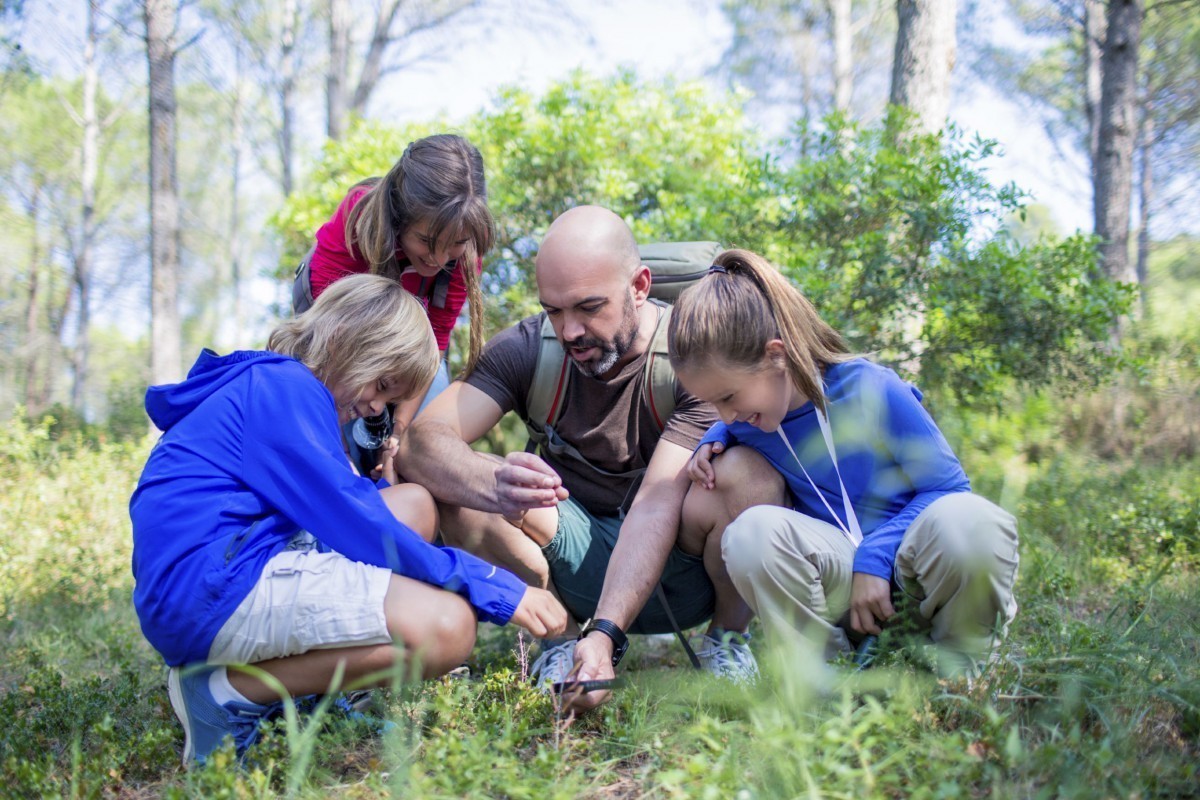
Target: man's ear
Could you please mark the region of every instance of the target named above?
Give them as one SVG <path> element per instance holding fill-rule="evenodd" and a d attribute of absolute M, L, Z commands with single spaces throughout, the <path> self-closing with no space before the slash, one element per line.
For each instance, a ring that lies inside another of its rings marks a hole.
<path fill-rule="evenodd" d="M 650 269 L 643 264 L 639 264 L 631 280 L 631 285 L 634 292 L 634 297 L 635 305 L 640 306 L 648 298 L 652 280 Z"/>

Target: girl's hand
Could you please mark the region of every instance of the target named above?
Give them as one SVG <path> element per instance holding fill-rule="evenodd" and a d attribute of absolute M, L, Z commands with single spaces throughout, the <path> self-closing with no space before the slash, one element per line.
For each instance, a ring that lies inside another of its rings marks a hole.
<path fill-rule="evenodd" d="M 853 575 L 850 601 L 851 627 L 858 633 L 879 635 L 881 631 L 879 624 L 892 617 L 895 613 L 891 600 L 891 586 L 888 580 L 870 574 L 855 572 Z"/>
<path fill-rule="evenodd" d="M 534 636 L 540 638 L 552 638 L 562 635 L 568 623 L 568 613 L 559 601 L 548 591 L 534 587 L 528 587 L 511 619 L 512 622 L 527 630 Z"/>
<path fill-rule="evenodd" d="M 695 483 L 702 485 L 706 489 L 715 489 L 715 473 L 711 465 L 712 458 L 724 451 L 724 445 L 720 442 L 702 444 L 694 453 L 688 463 L 687 470 L 689 478 Z"/>

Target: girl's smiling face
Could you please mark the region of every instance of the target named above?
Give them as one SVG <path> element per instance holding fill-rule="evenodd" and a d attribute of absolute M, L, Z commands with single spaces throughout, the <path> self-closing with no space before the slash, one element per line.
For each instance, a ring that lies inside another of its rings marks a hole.
<path fill-rule="evenodd" d="M 722 421 L 729 424 L 735 421 L 745 422 L 766 432 L 775 431 L 789 412 L 803 405 L 806 400 L 796 389 L 784 365 L 781 342 L 774 340 L 767 345 L 767 353 L 759 364 L 751 367 L 730 364 L 719 356 L 696 368 L 676 369 L 676 375 L 687 390 L 696 397 L 713 405 Z"/>
<path fill-rule="evenodd" d="M 444 232 L 440 240 L 434 242 L 429 232 L 429 224 L 427 220 L 420 220 L 408 226 L 400 238 L 399 246 L 415 270 L 424 278 L 433 277 L 447 265 L 457 262 L 463 255 L 471 239 L 461 231 Z"/>

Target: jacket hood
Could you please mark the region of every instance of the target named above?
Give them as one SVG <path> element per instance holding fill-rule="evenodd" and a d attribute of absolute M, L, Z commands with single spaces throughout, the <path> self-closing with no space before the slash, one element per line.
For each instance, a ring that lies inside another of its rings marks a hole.
<path fill-rule="evenodd" d="M 148 387 L 145 398 L 145 408 L 152 422 L 161 430 L 165 432 L 189 414 L 206 399 L 256 365 L 261 364 L 295 361 L 290 357 L 267 351 L 238 351 L 222 356 L 209 349 L 204 349 L 183 382 Z"/>

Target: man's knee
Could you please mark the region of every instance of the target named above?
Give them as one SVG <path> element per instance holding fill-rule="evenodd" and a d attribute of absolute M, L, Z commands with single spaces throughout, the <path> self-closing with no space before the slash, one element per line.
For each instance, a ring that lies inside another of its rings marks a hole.
<path fill-rule="evenodd" d="M 758 505 L 783 506 L 786 499 L 786 485 L 781 475 L 755 450 L 737 445 L 713 460 L 716 477 L 715 488 L 710 490 L 693 483 L 685 496 L 682 507 L 679 546 L 686 552 L 697 555 L 703 551 L 708 537 L 721 534 L 730 522 L 747 509 Z"/>

